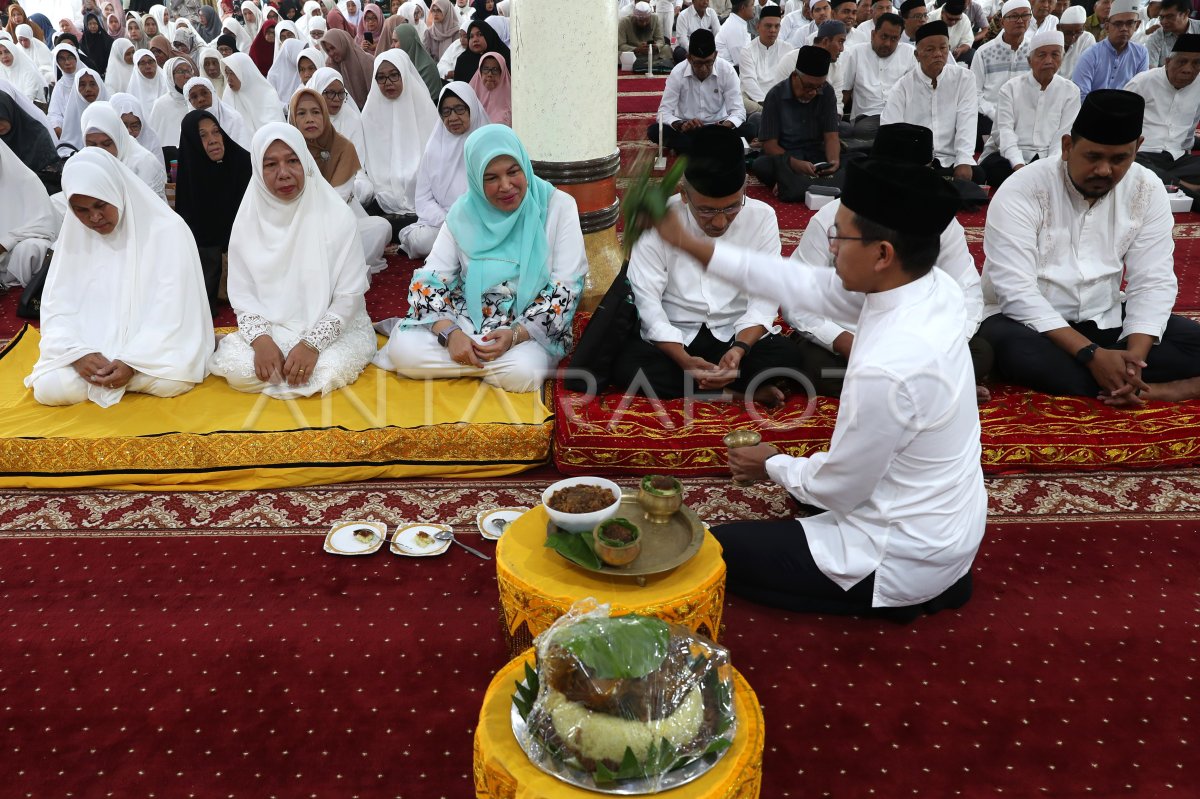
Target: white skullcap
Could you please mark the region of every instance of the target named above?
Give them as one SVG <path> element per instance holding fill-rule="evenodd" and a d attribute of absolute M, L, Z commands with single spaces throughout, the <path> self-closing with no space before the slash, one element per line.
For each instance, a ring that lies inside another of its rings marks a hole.
<path fill-rule="evenodd" d="M 644 0 L 641 0 L 634 4 L 634 13 L 641 15 L 648 15 L 652 13 L 652 10 L 650 4 Z"/>
<path fill-rule="evenodd" d="M 1086 12 L 1082 6 L 1072 5 L 1064 12 L 1060 19 L 1060 24 L 1072 25 L 1073 24 L 1084 24 L 1086 21 Z"/>
<path fill-rule="evenodd" d="M 1135 0 L 1115 0 L 1111 6 L 1110 17 L 1120 14 L 1127 13 L 1132 13 L 1137 14 L 1140 6 Z"/>
<path fill-rule="evenodd" d="M 1060 48 L 1065 48 L 1065 39 L 1064 34 L 1056 30 L 1041 30 L 1032 37 L 1030 48 L 1031 53 L 1041 47 L 1054 45 Z"/>
<path fill-rule="evenodd" d="M 1022 9 L 1031 10 L 1031 6 L 1028 0 L 1008 0 L 1003 5 L 1001 11 L 1001 17 L 1002 17 L 1015 10 Z"/>

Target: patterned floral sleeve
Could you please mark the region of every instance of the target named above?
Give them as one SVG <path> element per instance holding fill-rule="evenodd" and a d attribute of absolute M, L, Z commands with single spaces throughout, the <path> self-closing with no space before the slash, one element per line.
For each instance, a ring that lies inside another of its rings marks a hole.
<path fill-rule="evenodd" d="M 248 343 L 252 344 L 254 340 L 264 335 L 269 335 L 271 331 L 271 326 L 269 321 L 259 315 L 250 313 L 244 313 L 237 316 L 239 330 Z"/>
<path fill-rule="evenodd" d="M 411 281 L 408 298 L 409 303 L 408 324 L 429 325 L 444 319 L 455 321 L 465 312 L 461 294 L 461 280 L 457 278 L 447 283 L 443 275 L 432 269 L 425 268 L 416 270 Z"/>
<path fill-rule="evenodd" d="M 301 339 L 318 352 L 321 352 L 335 341 L 342 334 L 342 318 L 332 313 L 328 313 L 319 320 Z"/>
<path fill-rule="evenodd" d="M 549 283 L 526 309 L 518 321 L 529 333 L 531 338 L 552 354 L 561 358 L 570 349 L 572 342 L 572 321 L 583 286 L 583 277 L 581 276 L 569 285 L 556 281 Z"/>

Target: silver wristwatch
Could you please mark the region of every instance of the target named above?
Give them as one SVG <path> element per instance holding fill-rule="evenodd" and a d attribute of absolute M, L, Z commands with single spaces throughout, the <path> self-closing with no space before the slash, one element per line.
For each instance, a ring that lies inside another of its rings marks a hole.
<path fill-rule="evenodd" d="M 444 348 L 448 347 L 450 337 L 453 332 L 461 329 L 456 323 L 451 325 L 436 334 L 438 343 Z"/>

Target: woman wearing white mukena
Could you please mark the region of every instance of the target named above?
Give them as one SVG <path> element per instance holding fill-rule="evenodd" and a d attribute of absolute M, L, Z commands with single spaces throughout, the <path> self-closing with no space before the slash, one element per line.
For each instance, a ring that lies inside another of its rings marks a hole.
<path fill-rule="evenodd" d="M 41 181 L 4 141 L 0 139 L 0 184 L 5 188 L 0 193 L 0 285 L 12 287 L 26 284 L 43 262 L 46 252 L 59 232 L 60 220 Z M 36 124 L 30 121 L 24 124 Z"/>

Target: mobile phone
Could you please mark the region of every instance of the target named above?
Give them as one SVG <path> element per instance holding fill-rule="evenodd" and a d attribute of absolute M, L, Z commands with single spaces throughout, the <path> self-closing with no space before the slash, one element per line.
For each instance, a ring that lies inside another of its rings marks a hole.
<path fill-rule="evenodd" d="M 814 171 L 819 173 L 824 172 L 832 168 L 833 164 L 830 162 L 821 162 L 813 164 Z"/>
<path fill-rule="evenodd" d="M 364 33 L 364 41 L 369 42 L 367 43 L 372 43 L 374 39 L 373 33 L 368 31 Z"/>

